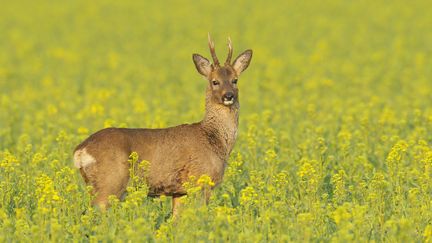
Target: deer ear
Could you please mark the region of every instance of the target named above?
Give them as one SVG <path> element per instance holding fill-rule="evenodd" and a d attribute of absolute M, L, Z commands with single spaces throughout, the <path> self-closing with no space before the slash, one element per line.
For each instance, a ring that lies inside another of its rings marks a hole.
<path fill-rule="evenodd" d="M 209 76 L 212 70 L 212 67 L 210 61 L 204 57 L 198 54 L 193 54 L 193 60 L 196 68 L 199 73 L 204 76 L 207 77 Z"/>
<path fill-rule="evenodd" d="M 239 55 L 234 61 L 232 65 L 237 74 L 238 75 L 244 71 L 245 70 L 246 70 L 250 63 L 252 56 L 252 50 L 248 49 Z"/>

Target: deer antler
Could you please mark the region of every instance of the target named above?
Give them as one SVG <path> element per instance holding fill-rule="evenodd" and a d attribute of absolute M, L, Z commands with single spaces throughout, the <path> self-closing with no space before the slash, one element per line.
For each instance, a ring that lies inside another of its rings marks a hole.
<path fill-rule="evenodd" d="M 208 33 L 208 43 L 211 55 L 213 60 L 213 64 L 215 67 L 219 67 L 219 61 L 216 55 L 215 50 L 215 45 L 213 41 L 211 40 L 210 33 Z"/>
<path fill-rule="evenodd" d="M 233 52 L 233 50 L 232 43 L 230 37 L 228 37 L 228 55 L 226 61 L 225 60 L 225 65 L 229 65 L 231 64 L 231 60 Z"/>

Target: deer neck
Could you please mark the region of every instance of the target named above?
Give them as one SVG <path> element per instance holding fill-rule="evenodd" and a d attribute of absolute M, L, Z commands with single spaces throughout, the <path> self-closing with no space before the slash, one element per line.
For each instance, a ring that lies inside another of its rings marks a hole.
<path fill-rule="evenodd" d="M 218 150 L 222 150 L 217 152 L 227 159 L 235 144 L 236 139 L 237 135 L 239 112 L 239 103 L 237 99 L 235 103 L 230 106 L 225 106 L 221 104 L 218 104 L 212 101 L 211 96 L 212 91 L 210 87 L 207 87 L 206 94 L 206 109 L 205 116 L 201 123 L 202 126 L 207 135 L 210 139 L 217 140 L 216 142 L 211 142 L 212 145 L 216 146 Z"/>

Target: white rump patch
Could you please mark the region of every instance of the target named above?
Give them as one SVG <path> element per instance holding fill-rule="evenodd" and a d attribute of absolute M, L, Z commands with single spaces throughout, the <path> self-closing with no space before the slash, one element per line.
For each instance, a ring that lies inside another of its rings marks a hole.
<path fill-rule="evenodd" d="M 86 150 L 86 148 L 82 148 L 84 149 L 77 150 L 74 154 L 74 163 L 75 167 L 79 168 L 83 168 L 88 166 L 96 162 L 95 158 L 89 154 Z"/>

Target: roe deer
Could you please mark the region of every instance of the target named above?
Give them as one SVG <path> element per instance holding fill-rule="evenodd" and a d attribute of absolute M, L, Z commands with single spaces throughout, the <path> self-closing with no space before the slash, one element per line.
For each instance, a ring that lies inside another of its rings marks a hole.
<path fill-rule="evenodd" d="M 231 63 L 233 50 L 231 42 L 228 38 L 228 56 L 223 66 L 220 65 L 215 52 L 215 46 L 209 35 L 208 42 L 213 63 L 199 54 L 193 54 L 193 61 L 198 72 L 208 80 L 206 94 L 204 119 L 200 122 L 161 129 L 143 129 L 109 128 L 98 131 L 77 146 L 74 152 L 74 164 L 79 170 L 86 183 L 92 186 L 95 197 L 93 204 L 105 209 L 108 205 L 108 195 L 114 195 L 120 198 L 125 191 L 130 177 L 128 159 L 131 152 L 137 152 L 140 161 L 144 160 L 149 161 L 149 167 L 144 178 L 149 188 L 149 196 L 157 196 L 161 195 L 172 196 L 172 212 L 174 216 L 178 213 L 179 197 L 187 194 L 182 185 L 192 176 L 208 175 L 216 185 L 222 181 L 225 166 L 236 140 L 238 125 L 239 106 L 237 80 L 239 76 L 248 66 L 252 57 L 252 50 L 247 50 L 242 53 Z M 205 200 L 208 201 L 208 193 Z"/>

